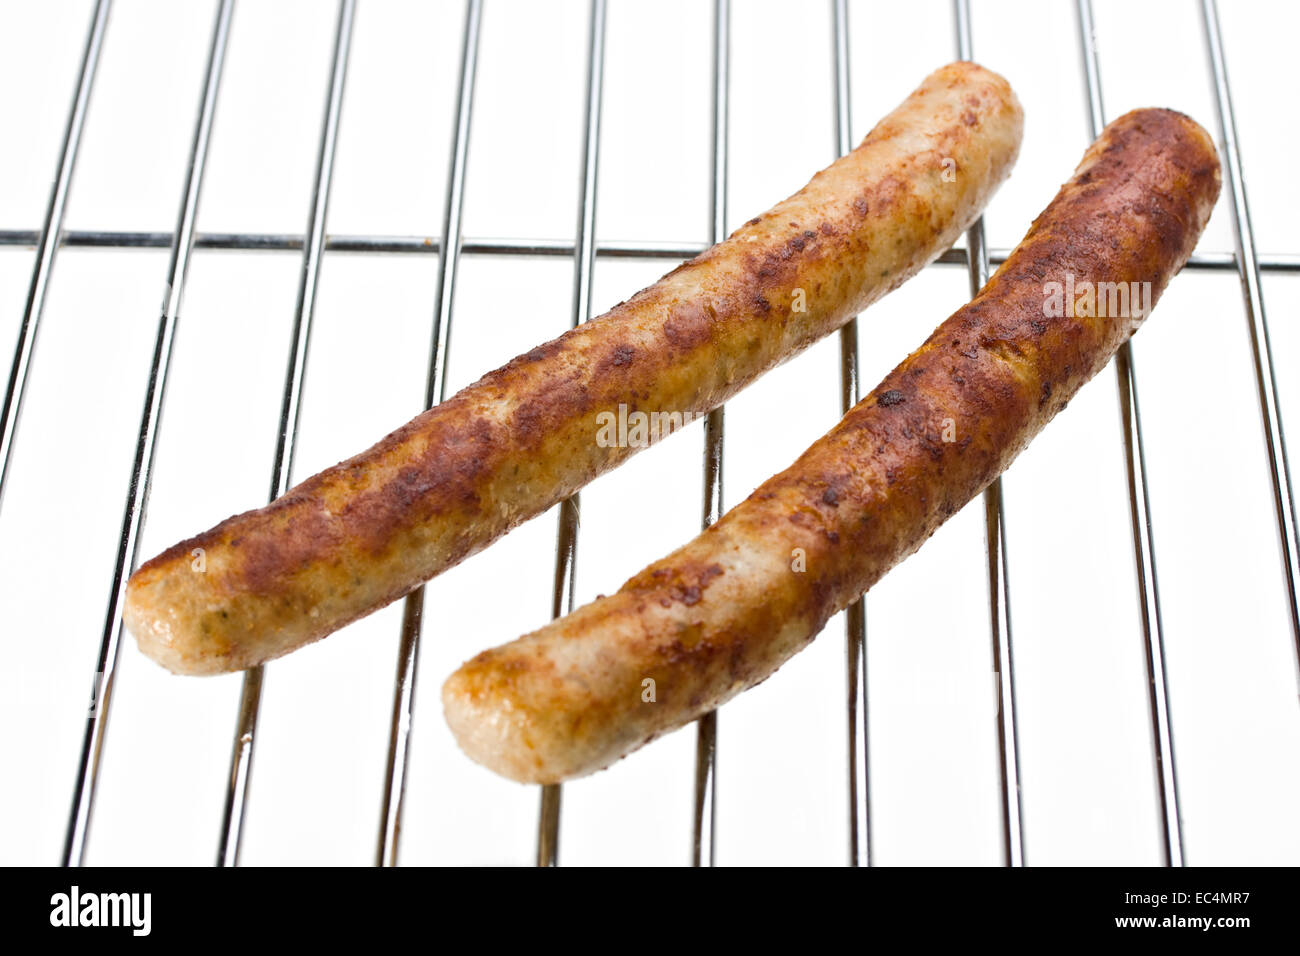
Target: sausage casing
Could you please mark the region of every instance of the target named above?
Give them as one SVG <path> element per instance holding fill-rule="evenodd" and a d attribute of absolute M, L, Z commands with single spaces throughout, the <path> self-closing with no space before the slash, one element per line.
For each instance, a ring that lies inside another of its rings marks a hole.
<path fill-rule="evenodd" d="M 665 414 L 668 425 L 706 413 L 763 373 L 832 331 L 939 255 L 970 225 L 1013 165 L 1021 140 L 1022 110 L 1005 79 L 972 63 L 955 63 L 934 72 L 852 152 L 818 174 L 802 190 L 608 313 L 511 361 L 394 432 L 366 452 L 320 473 L 265 507 L 236 516 L 148 561 L 130 578 L 124 620 L 146 654 L 175 672 L 202 674 L 242 669 L 295 649 L 401 596 L 566 497 L 637 450 L 642 442 L 597 440 L 611 413 Z"/>
<path fill-rule="evenodd" d="M 1190 255 L 1217 199 L 1221 177 L 1213 142 L 1195 122 L 1170 110 L 1146 109 L 1127 114 L 1108 126 L 1011 256 L 974 300 L 950 317 L 827 435 L 697 538 L 632 578 L 620 589 L 512 643 L 481 653 L 452 674 L 443 687 L 444 713 L 466 754 L 507 778 L 550 784 L 598 770 L 666 731 L 683 726 L 762 680 L 813 639 L 832 615 L 852 602 L 998 476 L 1087 380 L 1104 367 Z"/>

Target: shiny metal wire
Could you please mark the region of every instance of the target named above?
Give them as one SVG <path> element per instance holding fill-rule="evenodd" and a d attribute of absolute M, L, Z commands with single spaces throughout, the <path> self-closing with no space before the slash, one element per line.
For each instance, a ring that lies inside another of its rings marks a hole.
<path fill-rule="evenodd" d="M 993 660 L 997 691 L 998 715 L 997 719 L 1004 861 L 1007 866 L 1022 866 L 1024 862 L 1020 772 L 1009 594 L 1010 575 L 1007 561 L 1002 482 L 998 477 L 984 493 L 991 631 L 993 644 Z M 971 296 L 976 296 L 989 279 L 989 258 L 982 215 L 967 233 L 967 251 Z M 959 59 L 973 60 L 972 37 L 969 0 L 954 0 L 954 14 Z"/>
<path fill-rule="evenodd" d="M 591 294 L 595 255 L 595 223 L 602 95 L 603 90 L 606 10 L 605 0 L 592 0 L 589 18 L 588 60 L 577 230 L 574 245 L 574 288 L 571 327 L 575 327 L 591 318 Z M 552 617 L 558 617 L 572 610 L 575 598 L 577 547 L 580 518 L 580 498 L 577 492 L 559 506 Z M 558 863 L 561 791 L 559 785 L 543 786 L 540 801 L 537 848 L 538 866 L 554 866 Z"/>
<path fill-rule="evenodd" d="M 1224 163 L 1233 216 L 1236 249 L 1235 264 L 1241 283 L 1245 315 L 1250 333 L 1261 418 L 1265 434 L 1283 568 L 1289 601 L 1288 608 L 1300 666 L 1300 541 L 1298 537 L 1294 488 L 1291 479 L 1269 332 L 1260 277 L 1261 265 L 1257 255 L 1247 196 L 1216 0 L 1202 0 L 1201 10 L 1221 137 L 1220 150 Z"/>
<path fill-rule="evenodd" d="M 440 255 L 441 243 L 437 236 L 333 234 L 326 237 L 324 250 L 332 253 L 385 255 L 389 254 Z M 492 237 L 463 238 L 460 256 L 485 256 L 573 258 L 575 246 L 569 240 Z M 280 233 L 210 233 L 195 233 L 193 249 L 262 252 L 302 252 L 304 236 Z M 170 249 L 172 233 L 139 231 L 67 230 L 61 233 L 59 247 L 131 249 Z M 703 243 L 660 241 L 597 240 L 596 251 L 597 258 L 682 260 L 699 254 L 708 247 Z M 1232 253 L 1207 253 L 1194 254 L 1184 268 L 1193 271 L 1237 271 L 1237 259 Z M 1256 259 L 1261 272 L 1279 274 L 1300 273 L 1300 254 L 1277 253 L 1261 255 Z M 0 230 L 0 247 L 37 248 L 42 233 L 34 230 Z M 940 255 L 931 265 L 968 267 L 965 249 L 956 245 Z M 994 266 L 1003 263 L 1012 250 L 997 247 L 989 249 L 989 261 Z"/>
<path fill-rule="evenodd" d="M 97 0 L 94 10 L 80 69 L 43 225 L 36 240 L 38 252 L 19 330 L 18 340 L 0 413 L 0 502 L 2 496 L 40 322 L 57 252 L 61 244 L 64 214 L 92 92 L 97 68 L 111 9 L 111 0 Z"/>
<path fill-rule="evenodd" d="M 340 0 L 329 85 L 323 121 L 293 321 L 292 336 L 278 428 L 270 501 L 284 494 L 290 486 L 302 394 L 323 251 L 329 200 L 355 12 L 355 0 Z M 249 793 L 260 706 L 265 678 L 265 666 L 259 665 L 245 672 L 233 741 L 228 785 L 219 838 L 217 866 L 237 866 Z"/>
<path fill-rule="evenodd" d="M 850 866 L 871 866 L 871 818 L 870 807 L 868 673 L 865 596 L 852 603 L 845 611 L 846 643 L 849 837 L 848 858 Z M 832 0 L 836 154 L 842 157 L 853 148 L 850 123 L 849 30 L 847 0 Z M 857 324 L 856 316 L 839 331 L 841 413 L 846 413 L 861 400 Z"/>
<path fill-rule="evenodd" d="M 727 235 L 727 199 L 730 14 L 730 0 L 715 0 L 713 23 L 712 115 L 710 207 L 709 244 L 721 241 Z M 691 861 L 694 866 L 713 866 L 716 858 L 718 713 L 713 711 L 697 720 L 693 802 Z M 720 406 L 706 416 L 704 450 L 702 527 L 706 529 L 724 514 L 723 487 L 725 408 Z"/>
<path fill-rule="evenodd" d="M 1130 341 L 1123 343 L 1115 359 L 1122 423 L 1136 574 L 1148 678 L 1147 685 L 1152 728 L 1157 786 L 1161 812 L 1162 850 L 1166 866 L 1183 866 L 1183 839 L 1165 658 L 1165 642 L 1159 597 L 1144 444 L 1138 399 L 1137 374 Z M 1106 124 L 1091 0 L 1077 0 L 1076 5 L 1087 106 L 1089 143 L 1097 138 Z"/>
<path fill-rule="evenodd" d="M 134 458 L 105 617 L 104 629 L 98 652 L 89 714 L 83 740 L 63 854 L 63 865 L 80 865 L 84 858 L 95 797 L 99 768 L 106 737 L 122 635 L 121 609 L 129 574 L 136 564 L 174 340 L 190 258 L 195 222 L 233 9 L 233 0 L 223 0 L 217 11 L 181 205 L 173 241 Z"/>
<path fill-rule="evenodd" d="M 442 233 L 438 275 L 433 308 L 434 322 L 425 399 L 426 409 L 446 399 L 455 285 L 461 245 L 461 227 L 482 11 L 482 0 L 467 0 L 457 97 Z M 414 719 L 415 690 L 426 588 L 421 586 L 405 597 L 397 663 L 376 860 L 377 865 L 395 866 L 397 861 L 411 731 Z"/>

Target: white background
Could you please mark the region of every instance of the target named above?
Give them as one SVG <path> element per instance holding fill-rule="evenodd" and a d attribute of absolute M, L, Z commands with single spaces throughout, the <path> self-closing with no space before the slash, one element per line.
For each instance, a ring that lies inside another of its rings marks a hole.
<path fill-rule="evenodd" d="M 1300 863 L 1300 711 L 1266 462 L 1239 283 L 1227 272 L 1182 275 L 1136 340 L 1188 862 Z M 56 262 L 0 522 L 0 862 L 56 863 L 61 849 L 168 255 L 163 251 L 62 250 Z M 1026 845 L 1029 864 L 1158 863 L 1159 826 L 1115 378 L 1107 369 L 1022 456 L 1005 478 Z M 996 744 L 981 505 L 976 501 L 868 596 L 873 837 L 879 864 L 998 863 L 1000 858 Z M 196 251 L 186 288 L 141 557 L 266 500 L 299 264 L 296 253 Z M 377 834 L 400 613 L 395 605 L 268 667 L 243 854 L 244 863 L 369 864 Z M 439 685 L 465 657 L 542 625 L 549 615 L 556 515 L 544 515 L 430 584 L 401 862 L 525 864 L 534 856 L 538 792 L 497 778 L 460 755 L 441 718 Z M 704 242 L 709 224 L 711 11 L 707 2 L 610 2 L 597 216 L 599 239 Z M 465 236 L 572 239 L 575 228 L 587 34 L 585 2 L 487 0 L 465 201 Z M 440 230 L 464 6 L 360 0 L 329 217 L 330 232 L 436 236 Z M 719 715 L 718 862 L 842 864 L 847 840 L 844 624 L 837 617 L 811 648 Z M 173 678 L 124 642 L 88 862 L 208 864 L 214 860 L 241 678 Z M 305 226 L 336 19 L 333 2 L 243 0 L 236 11 L 198 224 L 199 231 L 301 232 Z M 173 229 L 214 14 L 211 3 L 119 0 L 112 15 L 66 217 L 67 229 Z M 359 451 L 420 410 L 437 257 L 329 255 L 323 264 L 294 480 Z M 834 155 L 830 4 L 733 2 L 730 226 L 796 190 Z M 1008 76 L 1026 108 L 1021 162 L 987 212 L 990 245 L 1011 248 L 1074 167 L 1088 140 L 1074 8 L 1067 2 L 975 0 L 975 58 Z M 90 2 L 8 3 L 0 6 L 0 230 L 40 227 L 90 15 Z M 1257 240 L 1262 253 L 1295 253 L 1297 123 L 1288 76 L 1300 6 L 1260 1 L 1220 4 Z M 560 862 L 680 864 L 688 859 L 695 732 L 687 729 L 564 791 Z M 578 600 L 606 591 L 699 530 L 703 436 L 698 423 L 583 492 Z M 1138 106 L 1175 106 L 1218 134 L 1197 3 L 1097 0 L 1107 117 Z M 572 262 L 465 256 L 457 290 L 449 379 L 456 388 L 568 327 Z M 727 407 L 726 502 L 734 505 L 838 419 L 838 346 L 832 338 L 763 378 Z M 948 2 L 850 3 L 854 140 L 956 49 Z M 864 383 L 872 385 L 968 296 L 965 269 L 935 266 L 875 307 L 860 322 Z M 1264 278 L 1286 422 L 1300 422 L 1300 277 Z M 14 341 L 34 261 L 32 248 L 0 247 L 0 344 Z M 594 275 L 597 312 L 650 283 L 672 263 L 599 259 Z M 1226 194 L 1199 248 L 1219 253 L 1233 248 Z"/>

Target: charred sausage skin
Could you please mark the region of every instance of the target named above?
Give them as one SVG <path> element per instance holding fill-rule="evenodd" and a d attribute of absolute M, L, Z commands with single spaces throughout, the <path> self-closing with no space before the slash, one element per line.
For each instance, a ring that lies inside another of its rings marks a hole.
<path fill-rule="evenodd" d="M 396 431 L 362 454 L 312 477 L 266 507 L 235 516 L 147 561 L 130 579 L 123 618 L 144 653 L 176 673 L 207 674 L 243 669 L 315 640 L 396 599 L 569 495 L 637 450 L 597 441 L 602 412 L 633 411 L 704 414 L 772 367 L 832 331 L 939 255 L 973 221 L 1012 166 L 1019 148 L 1023 118 L 1017 99 L 1003 78 L 972 63 L 955 63 L 934 72 L 849 155 L 819 173 L 802 190 L 608 313 L 511 361 Z M 203 551 L 202 572 L 190 555 Z"/>
<path fill-rule="evenodd" d="M 1109 125 L 1015 251 L 975 299 L 948 319 L 827 435 L 696 539 L 632 578 L 618 591 L 507 645 L 479 654 L 454 673 L 443 686 L 444 709 L 453 733 L 468 756 L 514 781 L 552 783 L 601 769 L 662 733 L 684 725 L 761 681 L 812 640 L 830 618 L 921 545 L 949 517 L 986 487 L 1131 335 L 1145 315 L 1090 314 L 1084 298 L 1071 315 L 1053 305 L 1054 283 L 1149 283 L 1152 303 L 1190 256 L 1218 196 L 1221 173 L 1212 140 L 1193 120 L 1172 111 L 1148 108 L 1127 114 Z M 646 680 L 654 680 L 654 703 L 642 699 Z"/>

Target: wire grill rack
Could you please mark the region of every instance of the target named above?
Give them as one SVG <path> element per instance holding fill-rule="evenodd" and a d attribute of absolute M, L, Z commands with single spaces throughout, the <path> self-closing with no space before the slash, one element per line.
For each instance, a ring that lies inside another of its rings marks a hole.
<path fill-rule="evenodd" d="M 445 399 L 458 266 L 462 256 L 523 256 L 573 259 L 572 325 L 590 319 L 593 269 L 598 258 L 679 260 L 697 254 L 705 245 L 595 240 L 595 218 L 605 52 L 606 1 L 591 0 L 586 52 L 586 85 L 577 226 L 574 241 L 463 237 L 462 218 L 483 1 L 466 0 L 442 232 L 435 242 L 420 236 L 327 234 L 327 214 L 357 0 L 340 0 L 307 226 L 304 234 L 198 233 L 195 224 L 235 0 L 219 0 L 211 36 L 181 204 L 174 232 L 63 230 L 64 213 L 113 0 L 96 0 L 43 225 L 39 230 L 0 230 L 0 246 L 35 246 L 36 256 L 0 417 L 0 494 L 8 472 L 41 317 L 60 247 L 169 249 L 170 256 L 99 649 L 94 662 L 94 705 L 86 721 L 62 862 L 78 866 L 84 859 L 102 752 L 107 738 L 122 634 L 120 609 L 127 577 L 136 564 L 177 323 L 192 250 L 204 248 L 298 252 L 301 262 L 288 365 L 283 386 L 269 498 L 289 489 L 321 262 L 326 251 L 438 257 L 425 407 Z M 1249 333 L 1292 631 L 1300 655 L 1300 563 L 1294 502 L 1260 278 L 1262 272 L 1300 274 L 1300 255 L 1260 256 L 1255 249 L 1216 0 L 1199 0 L 1236 247 L 1232 253 L 1197 253 L 1187 268 L 1237 274 Z M 1165 647 L 1135 362 L 1127 344 L 1114 363 L 1123 421 L 1122 437 L 1160 809 L 1163 862 L 1182 866 L 1184 855 L 1173 728 L 1167 694 Z M 1002 856 L 1007 865 L 1024 864 L 1014 660 L 1010 613 L 1012 575 L 1006 553 L 1001 480 L 984 497 L 989 627 L 997 684 Z M 424 605 L 422 587 L 404 599 L 375 862 L 392 866 L 398 859 Z M 848 862 L 871 864 L 873 823 L 867 753 L 868 727 L 866 616 L 862 600 L 846 613 Z M 263 667 L 244 674 L 216 862 L 237 864 L 258 733 Z M 727 217 L 729 52 L 731 13 L 729 0 L 713 0 L 710 243 L 725 237 Z M 691 862 L 710 866 L 715 860 L 717 714 L 698 721 Z M 840 154 L 851 149 L 848 0 L 830 0 L 835 99 L 829 110 Z M 556 617 L 574 607 L 580 506 L 577 494 L 558 510 L 552 612 Z M 1106 121 L 1090 0 L 1076 0 L 1075 10 L 1088 125 L 1094 138 Z M 704 432 L 702 526 L 721 516 L 725 412 L 721 407 L 708 416 Z M 1009 250 L 987 248 L 982 219 L 969 232 L 964 248 L 949 249 L 935 265 L 966 267 L 973 296 Z M 562 788 L 541 788 L 536 862 L 557 864 Z M 861 398 L 856 320 L 839 332 L 841 407 L 845 411 Z M 974 60 L 969 0 L 954 0 L 956 56 Z"/>

